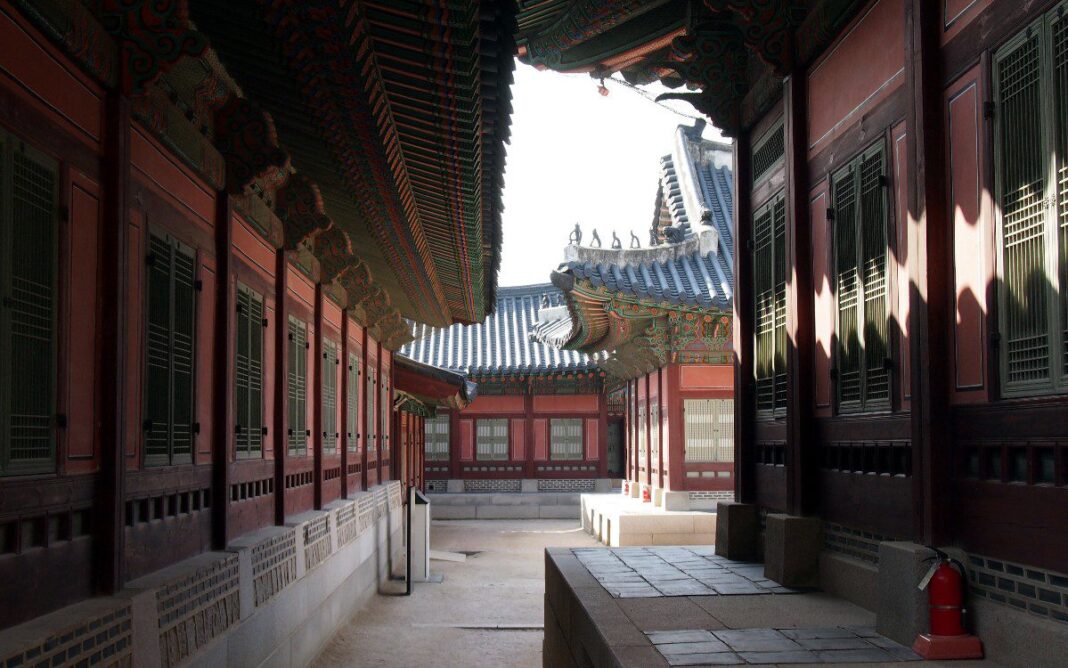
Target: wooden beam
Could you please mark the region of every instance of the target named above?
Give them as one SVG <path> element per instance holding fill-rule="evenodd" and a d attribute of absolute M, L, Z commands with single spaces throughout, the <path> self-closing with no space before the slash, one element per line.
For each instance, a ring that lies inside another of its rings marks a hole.
<path fill-rule="evenodd" d="M 236 310 L 233 288 L 234 275 L 232 255 L 233 241 L 233 204 L 227 191 L 221 191 L 216 195 L 215 227 L 216 291 L 212 384 L 213 427 L 212 460 L 212 545 L 215 550 L 225 549 L 228 539 L 229 486 L 231 455 L 234 438 L 234 421 L 231 385 L 233 378 L 233 346 L 235 338 Z"/>
<path fill-rule="evenodd" d="M 288 265 L 285 248 L 280 248 L 275 251 L 275 355 L 274 418 L 273 423 L 275 524 L 282 525 L 285 520 L 285 500 L 286 494 L 285 481 L 288 450 L 288 301 Z"/>
<path fill-rule="evenodd" d="M 104 209 L 100 258 L 112 258 L 102 263 L 100 294 L 100 312 L 107 315 L 100 320 L 100 360 L 101 376 L 98 396 L 101 424 L 102 460 L 97 492 L 96 516 L 99 520 L 93 540 L 97 562 L 93 569 L 99 574 L 95 589 L 102 595 L 114 594 L 125 584 L 124 525 L 126 450 L 126 368 L 128 328 L 127 305 L 129 259 L 128 255 L 131 110 L 129 99 L 117 91 L 110 91 L 107 98 L 103 185 Z"/>
<path fill-rule="evenodd" d="M 909 0 L 906 5 L 906 78 L 911 98 L 906 117 L 908 155 L 911 167 L 908 188 L 909 213 L 908 222 L 914 232 L 909 253 L 910 301 L 911 400 L 913 467 L 912 471 L 915 539 L 926 544 L 944 545 L 950 537 L 947 528 L 949 471 L 951 448 L 948 424 L 947 332 L 949 312 L 947 295 L 950 260 L 948 256 L 945 179 L 946 169 L 943 136 L 942 80 L 940 42 L 941 15 L 939 6 L 926 0 Z"/>
<path fill-rule="evenodd" d="M 312 422 L 310 430 L 312 434 L 313 466 L 313 507 L 317 510 L 322 509 L 323 489 L 323 427 L 322 404 L 323 376 L 323 309 L 324 297 L 322 283 L 316 282 L 315 287 L 313 324 L 315 336 L 312 343 L 314 379 L 314 383 L 308 394 L 312 401 Z"/>
<path fill-rule="evenodd" d="M 753 392 L 753 347 L 754 317 L 752 286 L 751 173 L 751 136 L 746 130 L 738 133 L 735 143 L 733 172 L 734 186 L 734 198 L 735 244 L 734 267 L 735 289 L 734 293 L 735 407 L 735 497 L 738 502 L 753 503 L 756 497 L 755 480 L 755 406 Z"/>
<path fill-rule="evenodd" d="M 812 267 L 811 223 L 809 213 L 809 193 L 806 77 L 804 71 L 796 71 L 785 80 L 783 89 L 784 111 L 787 228 L 786 232 L 787 264 L 786 288 L 787 338 L 787 416 L 786 420 L 787 510 L 790 514 L 801 515 L 815 513 L 817 506 L 818 453 L 813 446 L 814 404 L 813 390 L 815 321 Z"/>

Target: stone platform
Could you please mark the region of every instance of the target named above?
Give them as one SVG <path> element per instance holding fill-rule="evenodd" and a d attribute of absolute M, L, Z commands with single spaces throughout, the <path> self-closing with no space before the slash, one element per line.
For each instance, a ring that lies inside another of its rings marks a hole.
<path fill-rule="evenodd" d="M 619 494 L 581 494 L 581 507 L 583 528 L 604 544 L 612 547 L 660 545 L 712 545 L 715 541 L 717 514 L 700 510 L 666 510 L 651 503 Z"/>
<path fill-rule="evenodd" d="M 843 599 L 817 591 L 779 591 L 761 575 L 762 565 L 714 557 L 708 548 L 665 547 L 661 548 L 549 548 L 546 552 L 545 632 L 543 666 L 610 666 L 651 668 L 684 665 L 874 664 L 887 666 L 920 659 L 910 649 L 877 633 L 875 614 Z M 628 579 L 652 585 L 654 591 L 631 597 L 624 594 Z M 730 588 L 717 592 L 718 585 L 728 580 L 744 581 L 748 594 Z M 688 582 L 698 594 L 674 593 L 672 582 Z M 988 662 L 965 661 L 930 665 L 963 666 L 992 665 Z M 662 583 L 669 591 L 659 591 Z"/>

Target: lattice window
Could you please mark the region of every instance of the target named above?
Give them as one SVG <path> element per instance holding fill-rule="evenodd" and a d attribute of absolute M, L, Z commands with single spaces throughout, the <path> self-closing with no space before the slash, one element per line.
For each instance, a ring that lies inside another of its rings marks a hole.
<path fill-rule="evenodd" d="M 752 166 L 753 182 L 757 183 L 765 176 L 771 173 L 778 165 L 782 164 L 785 154 L 785 139 L 783 122 L 779 120 L 779 123 L 754 144 L 752 152 Z"/>
<path fill-rule="evenodd" d="M 237 290 L 237 306 L 235 360 L 235 449 L 238 458 L 250 458 L 262 456 L 264 433 L 263 400 L 263 346 L 264 330 L 267 324 L 264 314 L 263 296 L 244 285 L 239 284 Z"/>
<path fill-rule="evenodd" d="M 425 456 L 428 461 L 449 460 L 449 432 L 450 418 L 447 414 L 425 419 Z"/>
<path fill-rule="evenodd" d="M 837 396 L 839 409 L 844 411 L 867 410 L 888 405 L 890 393 L 889 375 L 888 302 L 887 260 L 888 250 L 888 219 L 884 147 L 880 144 L 866 151 L 834 175 L 832 184 L 836 289 L 838 316 L 836 356 Z"/>
<path fill-rule="evenodd" d="M 195 332 L 196 328 L 195 289 L 196 255 L 192 248 L 165 234 L 150 233 L 147 260 L 146 348 L 145 405 L 145 464 L 150 465 L 165 465 L 191 462 L 193 449 Z"/>
<path fill-rule="evenodd" d="M 331 454 L 336 453 L 339 433 L 337 422 L 338 378 L 339 355 L 337 343 L 327 340 L 322 341 L 322 444 L 323 452 Z"/>
<path fill-rule="evenodd" d="M 509 459 L 508 419 L 481 419 L 476 421 L 476 460 L 505 460 Z"/>
<path fill-rule="evenodd" d="M 550 460 L 583 460 L 583 419 L 551 419 L 550 424 Z"/>
<path fill-rule="evenodd" d="M 360 385 L 360 358 L 354 354 L 349 354 L 347 369 L 348 374 L 346 404 L 346 419 L 347 449 L 351 452 L 359 452 L 358 412 Z"/>
<path fill-rule="evenodd" d="M 786 321 L 785 194 L 780 192 L 754 214 L 754 286 L 756 322 L 755 335 L 755 384 L 757 410 L 765 414 L 777 414 L 785 411 L 787 378 L 786 359 Z"/>
<path fill-rule="evenodd" d="M 685 438 L 685 462 L 690 463 L 730 463 L 734 461 L 734 407 L 732 399 L 685 399 L 683 403 Z"/>
<path fill-rule="evenodd" d="M 309 434 L 307 426 L 307 353 L 308 349 L 307 328 L 304 322 L 290 316 L 288 323 L 288 370 L 287 374 L 288 416 L 287 447 L 290 456 L 305 456 L 307 452 L 307 439 Z"/>
<path fill-rule="evenodd" d="M 1000 212 L 999 318 L 1001 347 L 1000 362 L 1005 395 L 1046 393 L 1068 385 L 1068 98 L 1068 17 L 1063 15 L 1064 5 L 1034 23 L 994 55 L 997 199 Z"/>
<path fill-rule="evenodd" d="M 366 401 L 366 427 L 368 455 L 372 459 L 377 459 L 377 446 L 375 441 L 377 434 L 377 425 L 376 400 L 377 396 L 376 383 L 376 377 L 377 371 L 374 365 L 368 365 L 366 376 L 366 389 L 365 393 Z"/>
<path fill-rule="evenodd" d="M 0 309 L 0 476 L 48 472 L 55 469 L 55 370 L 56 340 L 58 163 L 0 132 L 0 296 L 4 302 Z"/>

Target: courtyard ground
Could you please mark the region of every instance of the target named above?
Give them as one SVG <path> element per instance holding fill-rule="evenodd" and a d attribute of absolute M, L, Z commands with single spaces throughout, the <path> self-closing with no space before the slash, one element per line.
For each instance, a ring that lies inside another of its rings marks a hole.
<path fill-rule="evenodd" d="M 591 547 L 597 544 L 580 526 L 577 520 L 472 520 L 432 522 L 431 549 L 455 552 L 473 552 L 463 563 L 432 560 L 431 572 L 444 574 L 443 583 L 416 583 L 412 596 L 378 595 L 335 636 L 313 665 L 325 667 L 379 666 L 432 666 L 439 668 L 455 666 L 537 667 L 542 665 L 544 570 L 545 547 Z M 403 592 L 403 582 L 393 582 L 389 592 Z"/>

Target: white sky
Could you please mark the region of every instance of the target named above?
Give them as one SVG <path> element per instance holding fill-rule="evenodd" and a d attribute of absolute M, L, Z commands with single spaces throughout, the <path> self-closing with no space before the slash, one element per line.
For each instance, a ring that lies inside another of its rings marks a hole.
<path fill-rule="evenodd" d="M 598 82 L 586 74 L 565 75 L 517 64 L 513 94 L 512 130 L 505 171 L 502 262 L 498 285 L 509 286 L 548 282 L 550 273 L 563 260 L 563 248 L 576 221 L 582 224 L 584 245 L 588 244 L 595 227 L 605 247 L 611 246 L 611 232 L 614 228 L 626 248 L 633 229 L 643 245 L 647 244 L 659 175 L 659 158 L 670 152 L 676 126 L 694 122 L 657 105 L 624 86 L 608 81 L 609 96 L 598 95 Z M 669 103 L 691 117 L 697 113 L 686 103 Z M 703 137 L 722 140 L 716 129 L 707 127 Z M 654 95 L 667 90 L 658 84 L 645 88 Z"/>

